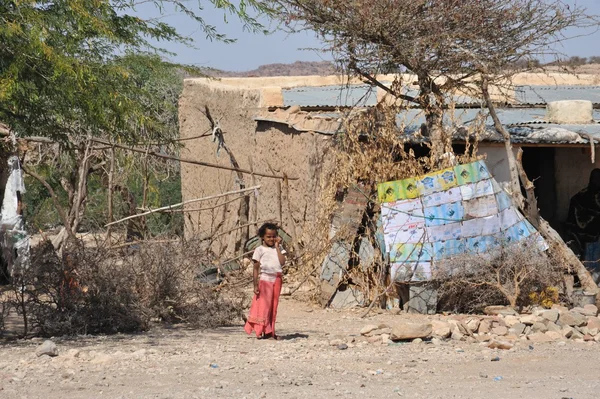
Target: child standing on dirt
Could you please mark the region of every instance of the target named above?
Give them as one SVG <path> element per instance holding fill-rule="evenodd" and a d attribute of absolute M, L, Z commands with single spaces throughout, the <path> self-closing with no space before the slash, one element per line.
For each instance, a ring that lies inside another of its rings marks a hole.
<path fill-rule="evenodd" d="M 272 223 L 265 223 L 257 230 L 263 244 L 256 248 L 252 257 L 254 267 L 253 271 L 254 293 L 250 310 L 244 329 L 249 335 L 254 331 L 258 339 L 267 338 L 279 339 L 275 331 L 276 314 L 282 285 L 282 268 L 286 261 L 285 252 L 281 246 L 281 239 L 278 235 L 278 227 Z"/>

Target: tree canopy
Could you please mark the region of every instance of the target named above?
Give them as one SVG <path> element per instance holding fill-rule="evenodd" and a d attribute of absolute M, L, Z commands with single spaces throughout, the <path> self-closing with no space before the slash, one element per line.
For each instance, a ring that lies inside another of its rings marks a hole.
<path fill-rule="evenodd" d="M 171 41 L 191 43 L 190 39 L 179 34 L 175 27 L 156 19 L 145 20 L 135 15 L 137 1 L 125 0 L 59 0 L 47 1 L 25 0 L 0 1 L 0 120 L 20 135 L 46 136 L 63 142 L 80 135 L 110 135 L 123 140 L 136 141 L 136 135 L 152 122 L 152 114 L 148 114 L 148 103 L 138 100 L 150 94 L 136 79 L 136 68 L 124 54 L 135 54 L 148 48 L 164 55 L 164 50 L 151 44 Z M 243 0 L 236 5 L 224 0 L 210 0 L 211 5 L 239 18 L 247 29 L 254 31 L 261 30 L 262 26 L 246 12 L 251 8 L 257 13 L 270 11 L 265 5 L 256 0 Z M 194 11 L 187 2 L 175 0 L 154 1 L 157 8 L 169 5 L 184 13 L 196 22 L 207 37 L 214 40 L 231 40 L 217 31 L 216 27 L 203 19 L 201 14 L 202 4 L 198 3 L 199 11 Z"/>
<path fill-rule="evenodd" d="M 500 76 L 506 73 L 508 67 L 520 62 L 537 60 L 541 56 L 553 52 L 553 45 L 563 40 L 565 28 L 595 23 L 580 6 L 568 4 L 561 0 L 357 0 L 273 0 L 283 11 L 282 18 L 293 27 L 295 22 L 304 29 L 316 31 L 342 64 L 351 73 L 361 76 L 397 97 L 424 109 L 430 130 L 441 123 L 441 112 L 448 105 L 444 95 L 472 83 L 482 74 Z M 412 81 L 389 86 L 379 81 L 376 75 L 389 72 L 409 72 L 416 77 L 420 92 L 415 96 L 407 95 L 406 88 Z"/>

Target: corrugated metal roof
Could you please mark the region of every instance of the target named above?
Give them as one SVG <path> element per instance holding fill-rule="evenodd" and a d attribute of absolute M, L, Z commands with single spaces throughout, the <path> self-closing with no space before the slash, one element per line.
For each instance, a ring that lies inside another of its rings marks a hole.
<path fill-rule="evenodd" d="M 377 102 L 376 88 L 369 85 L 336 85 L 334 86 L 308 87 L 300 87 L 282 90 L 283 100 L 284 106 L 317 106 L 340 107 L 365 106 L 374 106 Z"/>
<path fill-rule="evenodd" d="M 373 106 L 377 104 L 377 91 L 376 87 L 367 84 L 363 85 L 339 85 L 321 86 L 313 87 L 309 86 L 285 89 L 282 89 L 283 101 L 284 106 L 293 106 L 295 105 L 307 107 L 341 107 L 364 106 Z M 480 104 L 481 100 L 462 94 L 460 95 L 453 95 L 449 102 L 464 105 Z M 420 94 L 417 88 L 406 87 L 402 93 L 408 96 L 415 97 Z M 381 82 L 388 86 L 392 83 L 386 82 Z"/>
<path fill-rule="evenodd" d="M 586 100 L 591 101 L 596 104 L 600 103 L 600 86 L 541 86 L 525 85 L 515 87 L 515 100 L 520 103 L 525 104 L 547 104 L 548 102 L 564 100 Z"/>
<path fill-rule="evenodd" d="M 509 126 L 517 125 L 550 124 L 544 120 L 546 114 L 546 110 L 542 108 L 496 108 L 497 114 L 503 124 Z M 478 117 L 482 113 L 487 116 L 485 123 L 489 125 L 493 124 L 492 120 L 485 109 L 456 109 L 452 115 L 446 113 L 445 118 L 447 124 L 459 125 L 467 125 L 473 123 Z M 398 114 L 398 124 L 411 125 L 420 125 L 426 122 L 422 109 L 410 109 Z M 600 110 L 594 110 L 593 115 L 593 120 L 600 120 Z M 586 128 L 593 128 L 594 124 L 587 124 L 585 125 L 567 125 L 570 126 L 582 126 Z"/>

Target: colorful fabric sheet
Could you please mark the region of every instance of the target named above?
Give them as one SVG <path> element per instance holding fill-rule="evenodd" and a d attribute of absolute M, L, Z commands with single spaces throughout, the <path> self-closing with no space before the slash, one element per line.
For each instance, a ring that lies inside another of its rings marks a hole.
<path fill-rule="evenodd" d="M 436 261 L 453 257 L 466 253 L 485 254 L 496 247 L 532 237 L 541 249 L 547 249 L 547 245 L 536 230 L 514 207 L 509 196 L 493 178 L 483 160 L 475 162 L 430 173 L 426 175 L 398 181 L 382 183 L 378 186 L 378 194 L 381 204 L 381 221 L 386 249 L 390 257 L 392 278 L 396 281 L 422 281 L 431 279 L 434 274 Z"/>

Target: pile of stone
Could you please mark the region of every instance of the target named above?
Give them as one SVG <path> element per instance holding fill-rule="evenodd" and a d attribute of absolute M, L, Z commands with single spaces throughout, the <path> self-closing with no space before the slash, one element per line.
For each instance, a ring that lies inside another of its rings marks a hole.
<path fill-rule="evenodd" d="M 587 305 L 571 309 L 561 306 L 555 305 L 550 309 L 536 308 L 527 314 L 519 314 L 511 308 L 500 306 L 495 306 L 486 308 L 483 316 L 466 315 L 456 315 L 448 316 L 438 315 L 426 322 L 414 323 L 399 323 L 392 327 L 385 325 L 367 325 L 359 332 L 370 342 L 381 342 L 431 339 L 434 343 L 449 340 L 465 341 L 470 343 L 485 342 L 490 348 L 510 349 L 516 341 L 546 342 L 572 340 L 581 342 L 590 341 L 600 342 L 600 319 L 598 315 L 598 308 L 594 305 Z"/>

